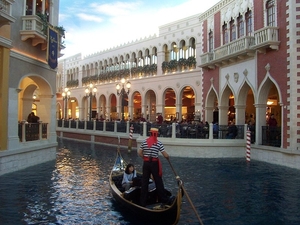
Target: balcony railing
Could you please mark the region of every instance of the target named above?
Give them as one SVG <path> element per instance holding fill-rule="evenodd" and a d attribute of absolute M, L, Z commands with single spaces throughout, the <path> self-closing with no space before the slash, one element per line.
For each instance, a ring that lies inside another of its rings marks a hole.
<path fill-rule="evenodd" d="M 12 1 L 4 0 L 0 0 L 0 26 L 15 22 L 16 19 L 13 17 L 12 16 Z"/>
<path fill-rule="evenodd" d="M 42 44 L 42 50 L 45 50 L 47 46 L 46 44 L 47 42 L 47 37 L 44 32 L 43 22 L 42 21 L 39 16 L 33 15 L 22 16 L 22 29 L 20 32 L 22 41 L 25 41 L 30 38 L 31 40 L 32 38 L 32 45 L 35 46 L 39 44 Z"/>
<path fill-rule="evenodd" d="M 216 49 L 214 52 L 214 60 L 228 60 L 228 59 L 252 52 L 253 52 L 252 47 L 253 45 L 254 47 L 254 37 L 245 37 L 229 43 L 221 47 Z"/>
<path fill-rule="evenodd" d="M 214 57 L 214 53 L 210 52 L 208 52 L 200 56 L 200 60 L 201 64 L 202 65 L 206 64 L 212 61 L 213 61 Z"/>
<path fill-rule="evenodd" d="M 281 145 L 281 127 L 276 127 L 262 126 L 262 145 L 272 146 L 276 147 L 280 147 Z"/>
<path fill-rule="evenodd" d="M 253 36 L 244 37 L 217 48 L 212 52 L 208 52 L 200 55 L 201 63 L 200 67 L 213 69 L 216 66 L 220 66 L 228 63 L 235 62 L 238 60 L 243 59 L 247 57 L 253 57 L 255 51 L 264 52 L 268 47 L 277 51 L 280 43 L 278 39 L 278 27 L 266 27 L 256 31 Z"/>
<path fill-rule="evenodd" d="M 258 30 L 254 33 L 255 43 L 255 44 L 254 48 L 264 52 L 264 51 L 266 48 L 270 48 L 276 50 L 278 50 L 280 42 L 278 38 L 278 29 L 280 28 L 274 27 L 265 27 L 265 28 Z"/>

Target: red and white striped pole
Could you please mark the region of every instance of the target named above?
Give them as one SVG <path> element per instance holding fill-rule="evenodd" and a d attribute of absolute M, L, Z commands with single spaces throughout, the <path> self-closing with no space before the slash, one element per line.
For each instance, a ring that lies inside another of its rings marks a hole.
<path fill-rule="evenodd" d="M 247 140 L 246 155 L 246 159 L 249 163 L 250 162 L 251 144 L 251 132 L 248 127 L 247 134 Z"/>
<path fill-rule="evenodd" d="M 131 124 L 130 129 L 129 135 L 128 148 L 128 152 L 130 153 L 132 149 L 132 144 L 133 130 L 134 129 L 133 124 Z"/>

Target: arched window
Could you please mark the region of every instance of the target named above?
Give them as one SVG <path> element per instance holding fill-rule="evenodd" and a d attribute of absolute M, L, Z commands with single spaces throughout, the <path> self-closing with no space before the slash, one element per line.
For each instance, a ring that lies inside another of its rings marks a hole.
<path fill-rule="evenodd" d="M 151 55 L 152 59 L 151 64 L 157 64 L 157 49 L 155 46 L 152 50 L 152 57 Z"/>
<path fill-rule="evenodd" d="M 149 49 L 146 49 L 145 54 L 145 60 L 144 64 L 146 65 L 150 65 L 151 64 L 151 60 L 150 56 Z"/>
<path fill-rule="evenodd" d="M 236 28 L 235 21 L 232 19 L 230 22 L 230 33 L 231 37 L 230 35 L 230 40 L 232 41 L 236 40 Z"/>
<path fill-rule="evenodd" d="M 241 15 L 239 15 L 238 19 L 237 17 L 238 32 L 238 38 L 243 37 L 244 35 L 244 23 L 243 16 Z"/>
<path fill-rule="evenodd" d="M 271 0 L 267 1 L 266 5 L 267 15 L 267 26 L 275 26 L 275 2 L 274 0 Z"/>
<path fill-rule="evenodd" d="M 196 46 L 195 42 L 196 44 L 195 38 L 191 38 L 189 41 L 188 58 L 189 57 L 193 56 L 196 57 Z"/>
<path fill-rule="evenodd" d="M 252 11 L 248 10 L 246 14 L 246 35 L 248 36 L 252 36 Z"/>
<path fill-rule="evenodd" d="M 213 44 L 214 40 L 213 39 L 213 33 L 211 30 L 209 33 L 209 39 L 208 46 L 209 44 L 208 48 L 209 46 L 209 52 L 213 52 L 214 47 Z"/>
<path fill-rule="evenodd" d="M 172 43 L 171 58 L 171 60 L 177 60 L 178 53 L 178 49 L 176 43 Z"/>
<path fill-rule="evenodd" d="M 222 26 L 223 40 L 223 44 L 227 44 L 228 42 L 228 31 L 227 24 L 224 23 L 223 28 Z"/>

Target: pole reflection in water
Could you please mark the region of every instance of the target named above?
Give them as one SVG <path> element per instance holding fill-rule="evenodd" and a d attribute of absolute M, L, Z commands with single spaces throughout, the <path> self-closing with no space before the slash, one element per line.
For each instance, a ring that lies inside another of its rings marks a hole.
<path fill-rule="evenodd" d="M 117 148 L 59 139 L 59 144 L 56 161 L 46 163 L 0 177 L 0 224 L 86 224 L 141 224 L 135 217 L 126 213 L 122 207 L 118 206 L 111 196 L 108 183 L 109 174 L 114 162 Z M 245 159 L 204 159 L 171 157 L 170 160 L 176 171 L 183 181 L 186 189 L 200 217 L 205 225 L 260 224 L 300 224 L 300 184 L 299 171 L 284 167 L 269 164 L 252 160 L 248 165 Z M 199 224 L 197 218 L 184 196 L 179 224 Z M 175 177 L 167 161 L 162 158 L 164 183 L 166 188 L 174 187 Z M 137 169 L 141 169 L 142 162 L 134 150 L 130 153 L 125 149 L 120 151 L 127 162 L 134 163 Z"/>

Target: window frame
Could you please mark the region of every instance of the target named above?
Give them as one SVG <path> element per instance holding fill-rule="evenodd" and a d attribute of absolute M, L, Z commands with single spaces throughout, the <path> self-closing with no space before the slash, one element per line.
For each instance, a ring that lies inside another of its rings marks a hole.
<path fill-rule="evenodd" d="M 230 41 L 235 41 L 237 38 L 237 31 L 235 21 L 233 18 L 230 22 Z"/>
<path fill-rule="evenodd" d="M 252 36 L 253 32 L 253 27 L 252 29 L 253 22 L 252 11 L 250 10 L 249 9 L 246 13 L 245 20 L 246 18 L 246 35 L 248 36 Z"/>
<path fill-rule="evenodd" d="M 223 46 L 224 45 L 229 43 L 229 37 L 227 25 L 225 22 L 222 27 L 223 40 L 222 38 L 223 42 Z"/>
<path fill-rule="evenodd" d="M 268 0 L 268 2 L 267 0 L 265 4 L 266 10 L 266 26 L 268 26 L 275 27 L 276 25 L 276 9 L 275 0 Z"/>
<path fill-rule="evenodd" d="M 240 14 L 237 19 L 237 27 L 238 25 L 237 30 L 237 37 L 240 38 L 245 36 L 245 26 L 244 19 L 243 15 Z"/>
<path fill-rule="evenodd" d="M 208 35 L 208 52 L 213 52 L 214 48 L 213 42 L 214 42 L 213 36 L 213 32 L 211 29 Z"/>

